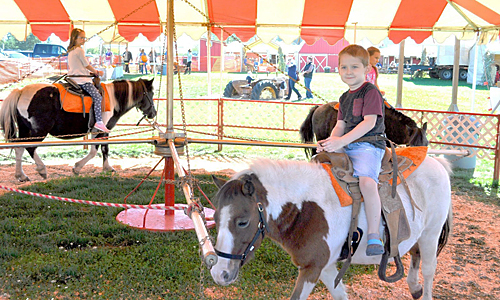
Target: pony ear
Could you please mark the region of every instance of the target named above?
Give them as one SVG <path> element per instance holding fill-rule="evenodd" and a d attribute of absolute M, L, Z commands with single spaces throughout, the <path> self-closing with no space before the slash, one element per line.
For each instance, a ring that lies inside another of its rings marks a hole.
<path fill-rule="evenodd" d="M 246 196 L 251 196 L 253 195 L 255 191 L 255 187 L 251 180 L 249 179 L 247 179 L 243 185 L 242 188 L 242 193 Z"/>
<path fill-rule="evenodd" d="M 220 188 L 228 181 L 221 178 L 215 177 L 217 176 L 212 175 L 212 179 L 215 185 L 220 189 Z"/>
<path fill-rule="evenodd" d="M 427 130 L 427 122 L 425 122 L 422 127 L 422 129 L 425 133 Z"/>

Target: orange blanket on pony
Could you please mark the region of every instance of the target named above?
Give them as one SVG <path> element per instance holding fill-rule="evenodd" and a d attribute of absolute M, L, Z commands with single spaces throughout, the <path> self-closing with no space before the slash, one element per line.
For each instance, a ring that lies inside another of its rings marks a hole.
<path fill-rule="evenodd" d="M 81 97 L 80 97 L 68 92 L 63 86 L 64 85 L 57 83 L 53 83 L 58 89 L 60 93 L 60 97 L 63 108 L 64 111 L 69 112 L 79 113 L 83 113 L 83 105 Z M 101 83 L 102 88 L 104 89 L 105 93 L 102 103 L 103 108 L 102 111 L 111 111 L 110 105 L 110 101 L 108 92 L 103 83 Z M 85 113 L 89 113 L 91 106 L 93 102 L 92 98 L 89 96 L 84 97 L 85 109 Z"/>
<path fill-rule="evenodd" d="M 428 148 L 425 146 L 420 146 L 418 147 L 412 147 L 396 148 L 396 154 L 399 155 L 404 156 L 412 160 L 414 165 L 413 165 L 402 173 L 405 179 L 415 170 L 416 170 L 426 157 Z M 321 163 L 322 167 L 326 170 L 330 177 L 333 186 L 335 191 L 339 198 L 340 203 L 342 207 L 352 205 L 352 199 L 349 194 L 345 192 L 337 181 L 334 175 L 333 175 L 329 164 Z M 398 176 L 397 184 L 401 183 Z M 388 183 L 392 184 L 392 178 Z"/>

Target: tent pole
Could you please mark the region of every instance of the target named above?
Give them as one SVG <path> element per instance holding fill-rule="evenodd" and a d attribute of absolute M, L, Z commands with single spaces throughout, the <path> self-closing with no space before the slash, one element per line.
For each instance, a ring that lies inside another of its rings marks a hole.
<path fill-rule="evenodd" d="M 173 134 L 173 89 L 173 56 L 174 52 L 173 45 L 173 33 L 174 25 L 173 18 L 174 0 L 167 0 L 167 30 L 166 34 L 167 42 L 167 83 L 166 87 L 167 105 L 167 133 Z"/>
<path fill-rule="evenodd" d="M 404 63 L 405 61 L 404 56 L 405 40 L 400 41 L 399 58 L 398 71 L 397 92 L 397 97 L 396 108 L 402 108 L 402 96 L 403 86 L 402 88 L 403 83 Z"/>
<path fill-rule="evenodd" d="M 459 74 L 459 70 L 460 48 L 460 41 L 455 35 L 454 57 L 453 70 L 452 91 L 452 101 L 450 106 L 447 111 L 457 112 L 459 111 L 457 103 L 458 90 Z"/>
<path fill-rule="evenodd" d="M 219 93 L 219 97 L 222 97 L 222 90 L 223 76 L 223 72 L 225 68 L 225 64 L 224 43 L 223 36 L 224 38 L 224 33 L 222 27 L 221 30 L 221 35 L 220 40 L 221 44 L 220 57 L 220 74 Z"/>
<path fill-rule="evenodd" d="M 208 82 L 207 93 L 210 98 L 212 94 L 211 89 L 211 28 L 210 23 L 207 27 L 207 84 Z"/>
<path fill-rule="evenodd" d="M 475 47 L 474 52 L 474 63 L 473 78 L 471 96 L 471 112 L 474 112 L 475 100 L 475 96 L 477 80 L 477 70 L 478 58 L 479 38 L 479 33 L 478 31 L 476 42 L 474 46 Z"/>

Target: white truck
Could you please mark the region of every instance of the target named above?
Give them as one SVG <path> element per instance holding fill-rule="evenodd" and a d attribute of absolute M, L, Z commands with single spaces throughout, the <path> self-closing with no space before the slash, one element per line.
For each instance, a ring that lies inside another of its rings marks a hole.
<path fill-rule="evenodd" d="M 430 54 L 429 65 L 411 65 L 410 68 L 412 74 L 417 71 L 428 71 L 430 78 L 439 78 L 443 80 L 451 80 L 453 76 L 454 50 L 454 45 L 433 45 L 426 47 L 427 53 Z M 468 45 L 461 45 L 459 63 L 459 80 L 467 80 L 469 65 L 469 54 L 471 47 Z"/>

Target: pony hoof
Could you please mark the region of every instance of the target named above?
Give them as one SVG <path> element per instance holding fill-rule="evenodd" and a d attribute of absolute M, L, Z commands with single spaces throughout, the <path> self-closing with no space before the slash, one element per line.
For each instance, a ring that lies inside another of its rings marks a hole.
<path fill-rule="evenodd" d="M 411 293 L 411 294 L 413 298 L 413 299 L 417 299 L 421 298 L 423 293 L 423 289 L 421 287 L 418 291 L 414 292 Z"/>
<path fill-rule="evenodd" d="M 47 179 L 48 175 L 47 177 L 47 173 L 40 173 L 40 174 L 43 179 Z"/>
<path fill-rule="evenodd" d="M 74 167 L 72 169 L 73 174 L 75 175 L 79 175 L 79 171 Z"/>
<path fill-rule="evenodd" d="M 27 177 L 23 178 L 18 178 L 17 177 L 18 181 L 24 183 L 22 182 L 27 182 L 32 181 L 28 178 L 30 177 Z"/>

